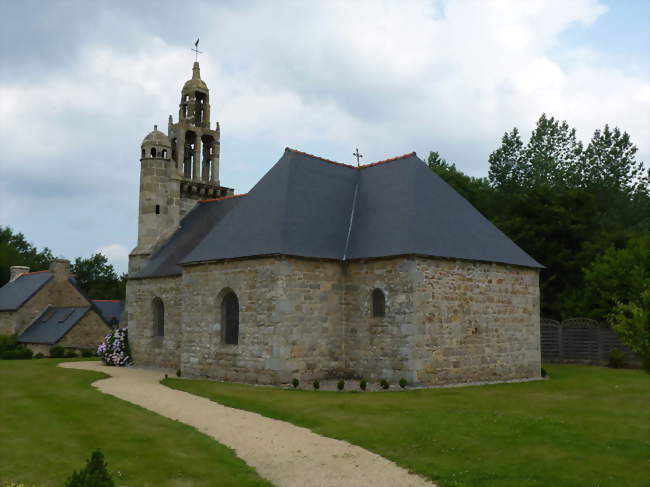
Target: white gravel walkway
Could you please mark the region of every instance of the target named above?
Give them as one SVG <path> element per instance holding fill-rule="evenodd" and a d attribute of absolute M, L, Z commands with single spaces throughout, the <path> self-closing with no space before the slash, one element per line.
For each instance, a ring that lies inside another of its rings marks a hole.
<path fill-rule="evenodd" d="M 99 362 L 63 362 L 60 367 L 97 371 L 112 376 L 92 383 L 101 391 L 138 405 L 164 416 L 186 423 L 234 450 L 245 462 L 257 470 L 258 474 L 280 487 L 435 487 L 433 483 L 409 472 L 387 459 L 346 442 L 317 435 L 309 430 L 289 423 L 264 417 L 258 414 L 223 406 L 207 399 L 163 386 L 158 382 L 163 378 L 164 372 L 144 369 L 108 367 Z"/>

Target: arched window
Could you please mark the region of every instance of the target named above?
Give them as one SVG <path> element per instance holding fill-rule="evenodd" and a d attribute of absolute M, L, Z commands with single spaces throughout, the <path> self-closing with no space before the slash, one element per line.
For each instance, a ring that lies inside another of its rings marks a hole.
<path fill-rule="evenodd" d="M 155 148 L 151 148 L 150 155 L 151 153 L 151 157 L 156 157 L 156 150 Z"/>
<path fill-rule="evenodd" d="M 160 337 L 164 336 L 164 306 L 161 298 L 155 297 L 152 302 L 153 320 L 153 335 Z"/>
<path fill-rule="evenodd" d="M 239 326 L 239 304 L 238 299 L 235 293 L 230 290 L 223 298 L 221 307 L 222 323 L 222 339 L 224 343 L 234 345 L 238 344 Z"/>
<path fill-rule="evenodd" d="M 385 317 L 385 296 L 382 290 L 378 289 L 374 289 L 372 293 L 372 311 L 373 317 Z"/>
<path fill-rule="evenodd" d="M 141 150 L 141 158 L 145 158 L 145 150 L 143 147 Z"/>
<path fill-rule="evenodd" d="M 161 155 L 162 158 L 167 158 L 167 150 L 165 149 L 163 149 Z"/>

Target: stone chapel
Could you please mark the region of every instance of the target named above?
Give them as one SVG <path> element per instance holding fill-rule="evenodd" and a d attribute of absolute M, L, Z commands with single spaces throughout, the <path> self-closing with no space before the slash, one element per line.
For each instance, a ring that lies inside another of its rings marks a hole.
<path fill-rule="evenodd" d="M 346 165 L 288 148 L 248 194 L 236 194 L 219 180 L 220 128 L 211 122 L 210 92 L 195 61 L 191 79 L 182 87 L 177 123 L 170 116 L 166 135 L 155 127 L 141 142 L 138 241 L 130 255 L 126 311 L 132 352 L 135 364 L 179 368 L 183 374 L 254 383 L 283 383 L 296 377 L 304 381 L 329 378 L 406 379 L 411 383 L 431 384 L 535 378 L 540 375 L 539 304 L 539 265 L 432 171 L 413 153 L 362 166 Z"/>

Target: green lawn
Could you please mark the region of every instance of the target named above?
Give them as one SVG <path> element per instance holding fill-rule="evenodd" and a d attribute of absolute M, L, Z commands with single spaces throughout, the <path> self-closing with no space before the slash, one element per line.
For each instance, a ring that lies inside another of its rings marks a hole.
<path fill-rule="evenodd" d="M 163 384 L 209 398 L 225 405 L 252 411 L 307 427 L 320 434 L 345 440 L 364 447 L 434 480 L 441 486 L 522 487 L 596 486 L 635 487 L 649 485 L 650 473 L 650 377 L 640 371 L 564 365 L 548 365 L 551 380 L 472 387 L 422 390 L 403 392 L 350 393 L 283 390 L 196 380 L 166 379 Z"/>
<path fill-rule="evenodd" d="M 56 363 L 69 360 L 44 359 L 40 360 L 0 361 L 0 485 L 12 480 L 42 486 L 61 486 L 73 470 L 81 468 L 94 448 L 101 448 L 117 485 L 127 485 L 135 487 L 244 486 L 270 486 L 229 449 L 190 427 L 150 412 L 129 403 L 101 393 L 89 385 L 105 375 L 99 373 L 58 368 Z"/>

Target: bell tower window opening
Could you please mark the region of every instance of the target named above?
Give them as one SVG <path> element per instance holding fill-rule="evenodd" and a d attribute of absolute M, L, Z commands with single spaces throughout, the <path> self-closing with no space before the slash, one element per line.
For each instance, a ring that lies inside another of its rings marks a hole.
<path fill-rule="evenodd" d="M 156 156 L 156 150 L 155 148 L 151 148 L 150 154 L 152 158 L 155 158 Z"/>
<path fill-rule="evenodd" d="M 156 204 L 158 205 L 155 205 L 155 214 L 160 214 L 160 205 Z"/>

